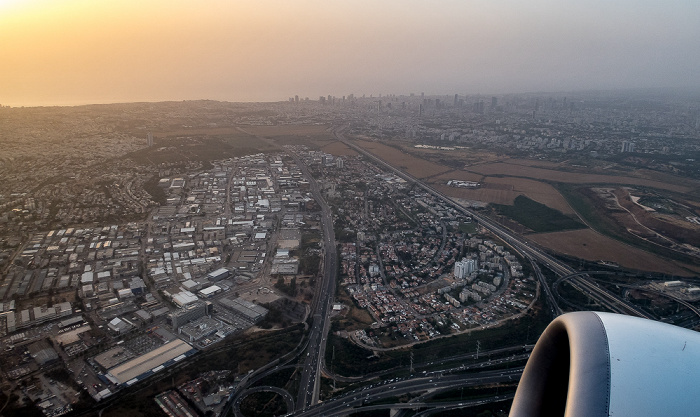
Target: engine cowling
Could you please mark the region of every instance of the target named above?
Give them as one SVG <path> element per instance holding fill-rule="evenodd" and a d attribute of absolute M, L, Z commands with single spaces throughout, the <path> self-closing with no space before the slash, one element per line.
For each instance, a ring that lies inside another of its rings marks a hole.
<path fill-rule="evenodd" d="M 538 341 L 529 359 L 516 392 L 510 414 L 511 417 L 533 417 L 537 416 L 578 417 L 700 415 L 700 333 L 660 322 L 610 313 L 590 312 L 575 312 L 560 316 L 549 325 Z"/>

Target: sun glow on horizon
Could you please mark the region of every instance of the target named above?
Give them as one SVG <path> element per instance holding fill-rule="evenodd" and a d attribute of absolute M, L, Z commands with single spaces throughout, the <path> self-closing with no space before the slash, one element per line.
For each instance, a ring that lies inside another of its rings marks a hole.
<path fill-rule="evenodd" d="M 700 36 L 700 1 L 674 7 L 644 0 L 621 0 L 613 4 L 600 0 L 561 3 L 555 0 L 534 0 L 525 6 L 516 1 L 482 2 L 444 1 L 436 4 L 415 0 L 334 0 L 211 0 L 203 3 L 181 0 L 0 0 L 0 81 L 0 104 L 19 105 L 97 101 L 151 101 L 207 98 L 234 101 L 277 101 L 297 94 L 310 97 L 332 94 L 433 92 L 437 94 L 540 91 L 645 87 L 649 86 L 700 85 L 696 72 L 700 59 L 696 41 Z"/>

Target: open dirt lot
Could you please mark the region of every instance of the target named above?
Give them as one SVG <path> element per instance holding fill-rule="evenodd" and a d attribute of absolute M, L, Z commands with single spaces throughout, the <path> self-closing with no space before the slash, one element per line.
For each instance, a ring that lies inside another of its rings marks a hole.
<path fill-rule="evenodd" d="M 484 177 L 478 174 L 457 170 L 452 171 L 430 178 L 429 183 L 442 192 L 452 197 L 481 201 L 491 203 L 512 205 L 515 198 L 522 194 L 549 207 L 560 211 L 566 214 L 571 214 L 575 213 L 563 196 L 552 186 L 544 182 L 522 178 L 512 177 Z M 451 179 L 481 182 L 482 186 L 476 189 L 465 189 L 446 186 L 446 182 Z"/>
<path fill-rule="evenodd" d="M 267 137 L 286 136 L 305 136 L 309 135 L 314 136 L 320 134 L 328 134 L 329 139 L 332 137 L 328 126 L 324 125 L 286 125 L 264 126 L 253 126 L 247 125 L 242 128 L 253 134 Z"/>
<path fill-rule="evenodd" d="M 360 140 L 354 142 L 391 165 L 404 171 L 417 178 L 424 178 L 429 177 L 450 171 L 452 168 L 443 166 L 405 153 L 396 148 L 376 142 Z"/>
<path fill-rule="evenodd" d="M 700 273 L 700 268 L 685 265 L 660 258 L 649 252 L 637 249 L 597 233 L 590 229 L 582 229 L 570 231 L 536 234 L 530 235 L 528 238 L 545 247 L 557 252 L 592 261 L 602 260 L 615 262 L 623 267 L 642 270 L 687 276 L 694 274 L 683 267 L 693 268 L 695 274 Z"/>
<path fill-rule="evenodd" d="M 556 210 L 560 211 L 565 214 L 574 214 L 575 212 L 562 195 L 552 186 L 544 182 L 521 178 L 505 177 L 487 177 L 484 181 L 488 184 L 506 184 L 512 186 L 514 191 L 519 194 L 523 194 L 532 199 Z"/>
<path fill-rule="evenodd" d="M 481 201 L 480 202 L 512 205 L 516 197 L 521 194 L 511 189 L 482 187 L 475 189 L 468 189 L 451 187 L 444 184 L 436 184 L 432 187 L 447 196 L 461 199 Z"/>
<path fill-rule="evenodd" d="M 688 193 L 698 185 L 689 181 L 689 186 L 639 178 L 610 175 L 591 174 L 559 171 L 506 163 L 495 163 L 469 167 L 468 171 L 486 175 L 502 175 L 523 177 L 553 181 L 571 183 L 582 183 L 627 184 L 636 185 L 669 190 L 681 193 Z"/>
<path fill-rule="evenodd" d="M 336 141 L 322 147 L 321 150 L 336 156 L 354 156 L 358 155 L 358 153 L 341 142 Z"/>
<path fill-rule="evenodd" d="M 432 177 L 428 182 L 436 184 L 445 183 L 450 180 L 471 181 L 480 182 L 484 179 L 483 175 L 465 171 L 461 170 L 452 170 L 445 173 Z"/>

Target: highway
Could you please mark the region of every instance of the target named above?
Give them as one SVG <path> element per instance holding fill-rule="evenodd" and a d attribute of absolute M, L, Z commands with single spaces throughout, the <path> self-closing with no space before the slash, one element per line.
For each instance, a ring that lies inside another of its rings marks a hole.
<path fill-rule="evenodd" d="M 311 314 L 312 321 L 309 333 L 309 341 L 306 356 L 302 355 L 304 362 L 296 403 L 296 410 L 303 410 L 318 402 L 320 387 L 320 378 L 324 363 L 326 343 L 326 336 L 330 327 L 330 315 L 335 289 L 338 267 L 338 262 L 332 216 L 330 208 L 321 194 L 318 184 L 305 165 L 295 153 L 289 152 L 309 181 L 312 194 L 321 208 L 321 220 L 323 235 L 324 261 L 322 278 L 318 281 L 319 288 L 312 303 Z"/>
<path fill-rule="evenodd" d="M 318 184 L 298 155 L 290 151 L 289 153 L 309 181 L 311 193 L 321 208 L 321 220 L 323 239 L 323 274 L 317 282 L 318 288 L 312 301 L 310 317 L 311 321 L 307 342 L 297 350 L 285 356 L 286 363 L 297 357 L 303 359 L 303 366 L 296 401 L 292 402 L 297 410 L 303 410 L 318 402 L 320 389 L 321 373 L 324 365 L 323 360 L 325 354 L 326 336 L 330 327 L 330 316 L 337 278 L 338 262 L 332 216 L 331 210 L 321 194 Z M 237 403 L 244 395 L 249 385 L 260 377 L 278 369 L 279 360 L 273 362 L 246 375 L 240 382 L 237 389 L 230 395 L 222 415 L 233 409 L 234 413 L 238 413 Z M 262 137 L 256 136 L 261 139 L 277 146 L 275 142 Z"/>
<path fill-rule="evenodd" d="M 438 376 L 425 376 L 408 379 L 394 379 L 363 387 L 308 408 L 301 412 L 294 413 L 294 417 L 329 416 L 338 416 L 347 415 L 358 411 L 356 407 L 361 407 L 366 404 L 407 394 L 431 390 L 436 391 L 450 390 L 461 387 L 469 387 L 501 383 L 518 382 L 524 367 L 518 367 L 511 369 L 489 370 L 476 373 Z M 419 402 L 421 403 L 406 403 L 384 404 L 372 408 L 410 408 L 433 407 L 437 404 Z M 459 402 L 451 402 L 449 403 L 438 403 L 442 406 L 456 406 Z M 462 407 L 467 405 L 457 406 Z"/>

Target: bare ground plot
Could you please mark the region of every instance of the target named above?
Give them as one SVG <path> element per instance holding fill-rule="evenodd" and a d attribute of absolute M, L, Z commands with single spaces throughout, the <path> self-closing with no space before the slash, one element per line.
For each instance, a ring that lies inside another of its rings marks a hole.
<path fill-rule="evenodd" d="M 240 128 L 252 135 L 272 139 L 280 145 L 305 145 L 315 149 L 319 149 L 332 143 L 336 142 L 327 126 L 323 125 L 278 125 L 276 126 L 244 126 Z"/>
<path fill-rule="evenodd" d="M 472 148 L 449 150 L 449 151 L 437 149 L 423 148 L 416 148 L 414 143 L 406 144 L 398 144 L 404 151 L 420 158 L 424 158 L 436 162 L 441 159 L 447 159 L 459 167 L 469 164 L 488 163 L 495 162 L 504 158 L 492 152 L 478 149 L 470 149 Z"/>
<path fill-rule="evenodd" d="M 484 181 L 489 184 L 506 184 L 512 186 L 514 191 L 523 194 L 532 199 L 549 207 L 559 211 L 565 214 L 575 214 L 575 212 L 562 195 L 552 186 L 546 183 L 539 181 L 521 178 L 505 177 L 506 178 L 494 177 L 487 177 Z"/>
<path fill-rule="evenodd" d="M 405 153 L 399 149 L 376 142 L 360 140 L 353 142 L 375 155 L 389 164 L 418 178 L 424 178 L 440 174 L 451 170 L 452 168 L 431 162 Z"/>
<path fill-rule="evenodd" d="M 322 151 L 329 153 L 336 156 L 355 156 L 359 154 L 357 152 L 341 142 L 336 141 L 326 145 L 321 148 Z"/>
<path fill-rule="evenodd" d="M 511 189 L 501 189 L 483 187 L 475 189 L 468 189 L 451 187 L 444 184 L 434 184 L 433 188 L 450 197 L 469 200 L 474 200 L 489 203 L 505 204 L 512 205 L 515 199 L 520 193 L 516 192 Z"/>
<path fill-rule="evenodd" d="M 268 137 L 285 136 L 306 136 L 308 135 L 313 136 L 321 134 L 325 134 L 331 136 L 328 126 L 324 125 L 277 125 L 273 126 L 245 126 L 244 129 L 254 134 Z"/>
<path fill-rule="evenodd" d="M 591 261 L 598 261 L 602 260 L 617 263 L 623 267 L 640 270 L 687 276 L 694 275 L 683 267 L 692 269 L 696 274 L 700 272 L 700 268 L 666 260 L 646 251 L 629 246 L 600 234 L 590 229 L 577 230 L 530 235 L 528 238 L 542 246 L 557 252 Z"/>
<path fill-rule="evenodd" d="M 554 162 L 543 160 L 518 159 L 517 159 L 509 159 L 504 162 L 515 165 L 538 167 L 546 169 L 554 169 L 562 167 L 562 163 L 558 162 Z"/>
<path fill-rule="evenodd" d="M 461 170 L 453 170 L 448 172 L 440 174 L 431 178 L 429 182 L 434 184 L 447 183 L 447 181 L 452 180 L 468 181 L 481 182 L 484 177 L 483 175 Z"/>
<path fill-rule="evenodd" d="M 275 301 L 280 298 L 278 295 L 271 290 L 267 288 L 260 289 L 256 289 L 250 290 L 239 295 L 242 298 L 246 300 L 254 303 L 261 304 L 271 303 Z"/>
<path fill-rule="evenodd" d="M 685 180 L 677 179 L 677 183 L 681 181 L 689 185 L 683 185 L 638 178 L 610 175 L 590 174 L 574 172 L 568 172 L 538 168 L 507 163 L 495 163 L 471 167 L 467 170 L 485 175 L 500 175 L 515 176 L 569 183 L 599 183 L 626 184 L 644 186 L 653 188 L 664 189 L 681 193 L 688 193 L 698 186 L 697 182 L 690 180 Z"/>
<path fill-rule="evenodd" d="M 157 145 L 158 139 L 162 138 L 182 136 L 186 137 L 189 136 L 208 136 L 231 135 L 239 135 L 241 134 L 235 126 L 227 126 L 225 127 L 181 127 L 173 129 L 167 129 L 153 130 L 152 133 Z"/>
<path fill-rule="evenodd" d="M 533 200 L 546 205 L 565 214 L 576 214 L 566 200 L 555 188 L 548 184 L 540 181 L 511 177 L 492 177 L 480 178 L 475 174 L 459 175 L 464 171 L 451 171 L 451 172 L 434 177 L 429 181 L 433 187 L 451 197 L 482 201 L 487 203 L 491 203 L 512 205 L 517 195 L 525 195 Z M 446 182 L 450 179 L 455 179 L 469 181 L 481 181 L 481 187 L 474 189 L 457 188 L 447 186 Z"/>
<path fill-rule="evenodd" d="M 645 210 L 640 206 L 631 201 L 629 189 L 619 188 L 614 191 L 617 198 L 618 203 L 628 211 L 626 216 L 621 216 L 621 222 L 628 228 L 632 229 L 636 228 L 641 224 L 642 227 L 651 229 L 661 235 L 668 236 L 677 241 L 695 246 L 700 246 L 700 226 L 689 222 L 683 222 L 677 221 L 672 223 L 664 220 L 654 213 Z"/>

